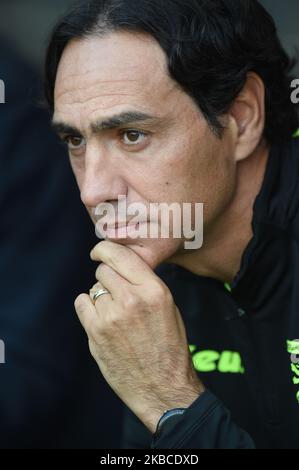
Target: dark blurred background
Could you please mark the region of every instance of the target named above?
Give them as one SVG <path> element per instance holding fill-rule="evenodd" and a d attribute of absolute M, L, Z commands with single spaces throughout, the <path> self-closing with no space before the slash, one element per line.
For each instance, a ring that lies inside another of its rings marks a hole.
<path fill-rule="evenodd" d="M 80 200 L 79 193 L 70 167 L 66 149 L 52 132 L 49 113 L 41 106 L 41 72 L 46 38 L 54 21 L 69 2 L 57 1 L 0 1 L 0 78 L 5 84 L 5 103 L 0 105 L 0 337 L 5 343 L 5 364 L 0 364 L 0 448 L 49 448 L 53 449 L 64 448 L 119 448 L 122 424 L 122 403 L 106 383 L 89 352 L 86 335 L 78 320 L 74 308 L 74 300 L 81 292 L 87 292 L 95 282 L 96 264 L 91 262 L 89 255 L 91 248 L 100 241 L 95 236 L 94 228 Z"/>
<path fill-rule="evenodd" d="M 0 106 L 0 337 L 6 343 L 6 364 L 0 366 L 0 448 L 118 448 L 120 444 L 123 406 L 105 382 L 89 354 L 86 337 L 76 317 L 73 306 L 74 298 L 93 284 L 96 266 L 89 261 L 89 250 L 97 242 L 92 225 L 81 203 L 65 150 L 58 142 L 51 130 L 47 113 L 36 105 L 40 97 L 41 75 L 46 44 L 51 28 L 61 14 L 75 2 L 71 0 L 0 0 L 0 78 L 6 83 L 6 104 Z M 275 18 L 283 44 L 292 56 L 295 52 L 295 44 L 299 44 L 299 0 L 262 0 L 263 4 Z M 299 65 L 295 71 L 299 77 Z"/>

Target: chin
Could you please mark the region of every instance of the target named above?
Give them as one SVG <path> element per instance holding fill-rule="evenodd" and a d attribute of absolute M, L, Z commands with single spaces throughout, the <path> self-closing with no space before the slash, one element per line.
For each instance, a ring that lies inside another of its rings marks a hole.
<path fill-rule="evenodd" d="M 117 242 L 113 240 L 114 242 L 123 244 L 133 250 L 139 257 L 143 259 L 146 264 L 153 270 L 154 270 L 160 265 L 167 261 L 170 258 L 179 250 L 180 246 L 180 240 L 159 239 L 145 240 L 141 239 L 139 240 L 125 240 L 125 243 L 121 241 Z"/>

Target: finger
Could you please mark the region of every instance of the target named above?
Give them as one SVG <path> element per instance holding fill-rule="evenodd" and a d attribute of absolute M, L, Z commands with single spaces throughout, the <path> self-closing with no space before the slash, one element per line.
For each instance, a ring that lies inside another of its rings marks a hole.
<path fill-rule="evenodd" d="M 130 248 L 107 240 L 105 240 L 96 245 L 94 249 L 92 250 L 90 255 L 93 260 L 103 262 L 109 266 L 125 279 L 135 285 L 141 285 L 156 276 L 150 267 Z"/>
<path fill-rule="evenodd" d="M 116 272 L 116 271 L 109 266 L 103 263 L 101 263 L 96 271 L 96 277 L 101 284 L 110 292 L 113 300 L 121 300 L 128 294 L 128 290 L 133 285 L 130 283 Z"/>
<path fill-rule="evenodd" d="M 81 324 L 86 332 L 89 337 L 93 329 L 93 326 L 96 319 L 96 310 L 90 298 L 87 294 L 80 294 L 76 299 L 74 304 L 77 315 Z"/>
<path fill-rule="evenodd" d="M 95 306 L 97 311 L 98 311 L 99 306 L 103 307 L 105 304 L 107 307 L 107 301 L 111 302 L 112 298 L 112 296 L 109 289 L 107 289 L 99 280 L 90 290 L 89 295 L 92 302 Z M 107 290 L 110 292 L 97 297 L 94 301 L 94 297 L 97 292 L 103 290 Z"/>

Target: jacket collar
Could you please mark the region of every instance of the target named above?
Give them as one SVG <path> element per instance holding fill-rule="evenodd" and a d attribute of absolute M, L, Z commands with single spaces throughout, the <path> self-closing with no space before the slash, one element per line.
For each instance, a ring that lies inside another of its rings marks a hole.
<path fill-rule="evenodd" d="M 241 262 L 241 267 L 231 286 L 233 296 L 245 306 L 250 307 L 260 305 L 262 300 L 260 297 L 261 285 L 267 296 L 267 282 L 269 283 L 268 290 L 272 288 L 282 275 L 283 263 L 277 263 L 279 242 L 287 244 L 287 238 L 299 208 L 299 139 L 294 138 L 282 144 L 272 146 L 270 150 L 263 183 L 260 191 L 256 198 L 254 205 L 252 222 L 253 236 L 243 254 Z"/>

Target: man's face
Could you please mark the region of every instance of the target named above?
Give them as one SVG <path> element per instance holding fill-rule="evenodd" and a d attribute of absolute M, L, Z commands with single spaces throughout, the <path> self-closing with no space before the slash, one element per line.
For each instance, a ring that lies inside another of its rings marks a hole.
<path fill-rule="evenodd" d="M 71 164 L 81 192 L 81 199 L 94 220 L 93 210 L 100 204 L 110 202 L 116 206 L 119 194 L 127 197 L 127 205 L 138 202 L 147 206 L 151 203 L 204 203 L 204 237 L 208 236 L 209 230 L 233 196 L 236 179 L 236 168 L 233 156 L 233 146 L 231 134 L 226 130 L 221 140 L 214 135 L 194 101 L 169 77 L 164 53 L 156 41 L 147 35 L 121 32 L 114 32 L 101 38 L 91 37 L 85 40 L 76 40 L 69 43 L 64 52 L 59 65 L 55 89 L 55 105 L 54 122 L 61 124 L 58 128 L 60 135 L 68 141 Z M 112 240 L 131 247 L 153 268 L 175 255 L 186 256 L 184 249 L 184 238 L 150 239 L 135 240 L 117 237 Z M 110 120 L 121 115 L 121 119 Z"/>

